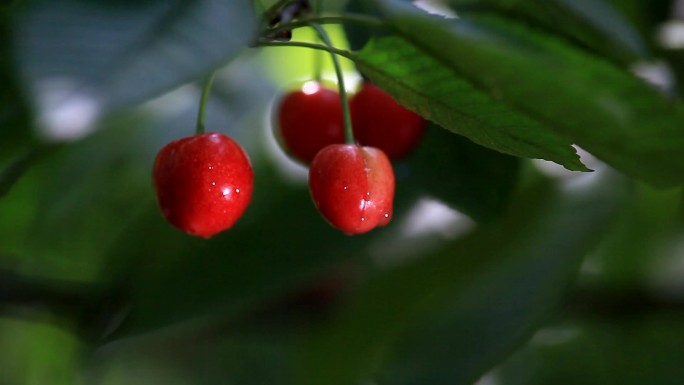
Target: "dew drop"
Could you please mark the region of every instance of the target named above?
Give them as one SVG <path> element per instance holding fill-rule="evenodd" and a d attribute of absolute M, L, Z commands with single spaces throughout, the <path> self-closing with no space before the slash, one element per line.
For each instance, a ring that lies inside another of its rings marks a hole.
<path fill-rule="evenodd" d="M 211 182 L 211 185 L 214 186 L 216 185 L 216 182 Z"/>
<path fill-rule="evenodd" d="M 344 186 L 343 188 L 344 190 L 348 190 L 348 186 Z"/>
<path fill-rule="evenodd" d="M 236 188 L 235 191 L 236 193 L 240 193 L 240 189 L 238 188 Z"/>
<path fill-rule="evenodd" d="M 389 213 L 384 213 L 384 217 L 387 218 L 389 218 Z"/>
<path fill-rule="evenodd" d="M 365 217 L 362 217 L 361 220 L 362 222 L 365 221 Z"/>

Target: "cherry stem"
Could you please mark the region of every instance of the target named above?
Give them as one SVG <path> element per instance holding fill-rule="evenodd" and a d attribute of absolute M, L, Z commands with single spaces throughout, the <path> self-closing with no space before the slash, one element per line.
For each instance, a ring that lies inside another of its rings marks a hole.
<path fill-rule="evenodd" d="M 315 81 L 319 83 L 322 81 L 323 53 L 320 51 L 315 51 L 314 54 L 314 77 Z M 314 14 L 319 15 L 322 11 L 322 0 L 317 0 L 314 5 Z"/>
<path fill-rule="evenodd" d="M 300 47 L 313 49 L 318 50 L 326 51 L 326 52 L 344 57 L 350 60 L 354 60 L 353 54 L 349 51 L 314 43 L 293 41 L 285 42 L 276 42 L 269 40 L 259 40 L 251 45 L 251 47 Z"/>
<path fill-rule="evenodd" d="M 326 46 L 331 49 L 330 52 L 338 82 L 338 87 L 342 106 L 344 122 L 346 144 L 355 144 L 355 142 L 352 127 L 351 116 L 345 84 L 344 78 L 341 66 L 333 45 L 326 31 L 318 24 L 312 23 L 311 26 L 315 29 Z"/>
<path fill-rule="evenodd" d="M 206 109 L 215 73 L 213 72 L 205 79 L 202 91 L 199 107 L 197 119 L 196 130 L 196 135 L 204 134 L 205 130 L 205 121 Z"/>

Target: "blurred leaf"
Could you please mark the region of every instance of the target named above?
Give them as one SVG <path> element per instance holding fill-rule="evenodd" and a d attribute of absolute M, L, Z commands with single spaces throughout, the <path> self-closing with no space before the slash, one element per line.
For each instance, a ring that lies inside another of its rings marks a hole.
<path fill-rule="evenodd" d="M 212 0 L 190 1 L 186 0 L 131 2 L 127 4 L 69 0 L 58 2 L 37 2 L 18 18 L 17 48 L 20 66 L 34 92 L 44 92 L 51 87 L 60 87 L 69 92 L 96 100 L 104 110 L 137 104 L 185 83 L 195 80 L 229 61 L 247 44 L 253 32 L 254 18 L 249 0 Z"/>
<path fill-rule="evenodd" d="M 344 23 L 344 29 L 350 48 L 354 51 L 362 49 L 372 37 L 381 34 L 386 34 L 383 30 L 359 23 Z M 351 0 L 347 3 L 345 11 L 351 14 L 359 14 L 371 16 L 379 16 L 378 10 L 372 2 L 361 0 Z"/>
<path fill-rule="evenodd" d="M 661 24 L 672 16 L 674 0 L 653 0 L 649 1 L 635 0 L 607 0 L 612 6 L 618 10 L 634 25 L 636 29 L 640 31 L 642 36 L 648 36 L 653 34 Z M 645 43 L 653 46 L 657 43 L 652 39 L 647 39 Z"/>
<path fill-rule="evenodd" d="M 89 361 L 86 371 L 90 384 L 112 383 L 117 384 L 140 383 L 141 378 L 148 379 L 144 383 L 184 384 L 193 385 L 232 384 L 250 385 L 283 384 L 291 375 L 291 368 L 288 361 L 292 353 L 292 345 L 290 339 L 282 335 L 268 334 L 242 336 L 232 332 L 233 326 L 228 319 L 203 319 L 186 323 L 179 327 L 169 328 L 140 336 L 119 340 L 97 349 Z"/>
<path fill-rule="evenodd" d="M 626 174 L 660 186 L 669 186 L 682 184 L 684 171 L 684 109 L 679 102 L 667 100 L 648 85 L 600 59 L 576 49 L 562 41 L 536 32 L 522 25 L 496 17 L 482 17 L 449 21 L 429 16 L 406 4 L 389 0 L 377 0 L 384 5 L 383 10 L 394 31 L 415 46 L 414 51 L 429 55 L 443 64 L 446 69 L 472 82 L 472 87 L 498 96 L 498 101 L 508 109 L 542 122 L 547 130 L 545 136 L 559 135 L 587 150 Z M 409 103 L 412 98 L 395 85 L 391 91 L 400 102 Z M 420 88 L 421 93 L 426 93 L 437 86 L 433 83 Z M 407 60 L 402 56 L 393 60 Z"/>
<path fill-rule="evenodd" d="M 27 273 L 45 275 L 56 278 L 84 281 L 96 280 L 101 271 L 105 248 L 126 225 L 130 218 L 150 194 L 148 160 L 150 153 L 146 147 L 148 143 L 149 125 L 135 118 L 111 125 L 115 129 L 105 129 L 83 141 L 64 146 L 45 159 L 36 170 L 42 176 L 36 186 L 36 198 L 32 203 L 36 208 L 36 214 L 28 230 L 22 254 L 25 259 L 24 268 Z"/>
<path fill-rule="evenodd" d="M 604 0 L 463 0 L 451 0 L 449 1 L 458 11 L 463 10 L 462 14 L 466 14 L 470 11 L 477 12 L 492 12 L 511 19 L 521 19 L 535 26 L 553 34 L 559 35 L 588 48 L 593 51 L 617 61 L 625 65 L 630 65 L 636 60 L 647 56 L 646 44 L 636 29 L 611 3 Z"/>
<path fill-rule="evenodd" d="M 78 364 L 83 347 L 77 339 L 67 330 L 50 325 L 5 318 L 0 318 L 0 342 L 3 348 L 0 354 L 0 370 L 3 374 L 2 379 L 4 385 L 37 385 L 42 384 L 65 385 L 78 384 Z"/>
<path fill-rule="evenodd" d="M 591 275 L 585 278 L 594 281 L 598 280 L 602 283 L 617 290 L 638 287 L 647 279 L 649 274 L 653 274 L 655 266 L 668 258 L 667 246 L 681 237 L 682 225 L 682 189 L 674 189 L 662 191 L 644 186 L 640 186 L 621 209 L 614 225 L 606 232 L 603 243 L 595 251 L 589 261 L 600 270 L 598 276 Z"/>
<path fill-rule="evenodd" d="M 14 185 L 28 170 L 34 163 L 50 149 L 49 147 L 37 147 L 23 154 L 7 165 L 0 171 L 0 198 L 1 198 L 8 194 Z"/>
<path fill-rule="evenodd" d="M 684 376 L 684 367 L 680 364 L 684 358 L 684 314 L 680 311 L 662 310 L 636 317 L 604 319 L 582 318 L 554 325 L 541 331 L 528 346 L 505 362 L 496 372 L 497 383 L 508 385 L 582 384 L 587 385 L 638 385 L 645 384 L 674 385 L 679 384 Z"/>
<path fill-rule="evenodd" d="M 518 158 L 499 153 L 476 144 L 461 136 L 452 134 L 438 127 L 430 126 L 415 153 L 405 160 L 394 164 L 397 181 L 397 190 L 394 199 L 399 202 L 425 197 L 435 198 L 464 213 L 479 222 L 488 222 L 503 215 L 518 181 L 520 163 Z M 449 167 L 441 167 L 440 164 L 449 164 Z"/>
<path fill-rule="evenodd" d="M 538 122 L 504 104 L 493 95 L 482 92 L 471 83 L 463 79 L 451 70 L 402 38 L 389 37 L 374 40 L 354 57 L 361 72 L 394 97 L 397 101 L 432 121 L 451 131 L 465 136 L 477 143 L 501 152 L 522 157 L 547 159 L 563 165 L 572 170 L 586 170 L 579 160 L 568 140 L 543 126 Z"/>
<path fill-rule="evenodd" d="M 324 221 L 311 202 L 306 185 L 293 185 L 284 180 L 268 166 L 255 161 L 255 195 L 249 208 L 239 222 L 231 230 L 207 240 L 193 238 L 183 234 L 163 221 L 156 204 L 150 206 L 124 234 L 110 254 L 115 258 L 124 257 L 133 263 L 122 271 L 132 300 L 131 313 L 116 337 L 155 328 L 202 315 L 216 313 L 229 315 L 251 310 L 266 299 L 272 298 L 329 270 L 342 261 L 349 261 L 363 255 L 363 246 L 383 231 L 352 237 L 342 234 Z"/>
<path fill-rule="evenodd" d="M 299 384 L 345 385 L 370 380 L 383 384 L 470 384 L 526 340 L 546 318 L 573 277 L 581 261 L 611 217 L 621 192 L 619 180 L 609 177 L 582 186 L 569 184 L 558 192 L 545 187 L 525 193 L 502 225 L 478 230 L 470 237 L 455 241 L 441 251 L 377 276 L 360 289 L 334 322 L 303 346 Z"/>

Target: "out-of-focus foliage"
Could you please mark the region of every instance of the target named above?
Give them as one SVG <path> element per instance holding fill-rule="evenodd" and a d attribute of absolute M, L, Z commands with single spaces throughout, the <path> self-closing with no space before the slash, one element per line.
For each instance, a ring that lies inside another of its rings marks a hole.
<path fill-rule="evenodd" d="M 488 384 L 678 384 L 682 377 L 681 327 L 684 323 L 684 206 L 684 118 L 678 81 L 684 74 L 681 48 L 661 46 L 662 23 L 673 17 L 674 2 L 618 0 L 547 1 L 487 0 L 412 1 L 380 0 L 322 1 L 325 21 L 343 25 L 325 26 L 344 55 L 348 80 L 359 79 L 354 67 L 405 105 L 433 121 L 414 155 L 394 162 L 397 190 L 392 224 L 353 238 L 334 230 L 317 214 L 308 194 L 305 168 L 287 159 L 272 136 L 271 109 L 285 85 L 311 78 L 320 53 L 269 40 L 260 12 L 290 1 L 28 0 L 0 4 L 0 382 L 4 384 L 376 384 L 380 385 L 437 384 Z M 188 237 L 164 221 L 156 206 L 150 176 L 154 155 L 167 142 L 193 133 L 203 77 L 217 71 L 207 111 L 207 129 L 227 133 L 247 149 L 257 178 L 253 202 L 234 228 L 209 240 Z M 313 35 L 298 27 L 292 39 L 317 44 Z M 426 5 L 439 5 L 448 18 L 425 13 Z M 333 79 L 328 59 L 324 59 L 324 78 Z M 659 89 L 634 74 L 659 80 Z"/>

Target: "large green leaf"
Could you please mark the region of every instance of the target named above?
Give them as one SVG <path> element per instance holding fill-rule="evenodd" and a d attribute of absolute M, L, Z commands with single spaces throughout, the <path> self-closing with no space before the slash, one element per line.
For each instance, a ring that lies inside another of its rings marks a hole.
<path fill-rule="evenodd" d="M 547 31 L 564 37 L 585 47 L 626 65 L 632 64 L 633 61 L 647 56 L 646 44 L 637 31 L 623 15 L 608 2 L 603 0 L 468 0 L 451 0 L 449 1 L 460 14 L 466 14 L 470 12 L 493 12 L 512 19 L 521 19 Z"/>
<path fill-rule="evenodd" d="M 397 178 L 397 189 L 394 200 L 398 204 L 423 198 L 436 199 L 480 222 L 490 221 L 503 215 L 518 181 L 520 164 L 519 159 L 482 147 L 461 136 L 453 134 L 436 126 L 429 126 L 414 155 L 403 161 L 394 162 Z M 449 167 L 441 167 L 440 164 L 449 164 Z"/>
<path fill-rule="evenodd" d="M 20 66 L 29 84 L 39 92 L 59 88 L 69 97 L 69 92 L 95 100 L 101 110 L 136 104 L 183 84 L 191 81 L 224 64 L 245 47 L 253 32 L 254 24 L 251 1 L 247 0 L 226 1 L 218 0 L 190 1 L 186 0 L 130 2 L 124 6 L 115 2 L 96 2 L 77 0 L 54 2 L 38 2 L 29 7 L 17 20 L 16 44 Z"/>
<path fill-rule="evenodd" d="M 680 364 L 684 358 L 684 315 L 680 309 L 653 306 L 649 309 L 637 309 L 631 303 L 628 307 L 640 313 L 617 314 L 610 317 L 597 317 L 591 314 L 585 314 L 581 317 L 554 323 L 539 333 L 527 346 L 504 363 L 496 372 L 497 383 L 504 385 L 544 385 L 548 384 L 567 385 L 639 385 L 643 384 L 678 385 L 684 375 L 684 367 Z"/>
<path fill-rule="evenodd" d="M 434 122 L 451 131 L 465 136 L 477 143 L 501 152 L 522 157 L 547 159 L 563 165 L 572 170 L 586 170 L 579 160 L 569 140 L 545 127 L 537 121 L 499 101 L 495 95 L 481 91 L 472 83 L 462 78 L 449 67 L 445 66 L 414 45 L 401 38 L 395 37 L 375 39 L 354 57 L 359 69 L 375 83 L 384 89 L 402 104 Z"/>
<path fill-rule="evenodd" d="M 62 328 L 52 325 L 26 321 L 5 317 L 0 317 L 0 338 L 3 348 L 0 354 L 0 369 L 3 374 L 3 384 L 11 385 L 48 383 L 56 385 L 65 385 L 74 384 L 79 382 L 77 367 L 84 347 L 66 328 Z"/>
<path fill-rule="evenodd" d="M 347 308 L 342 310 L 332 325 L 316 334 L 302 349 L 300 384 L 335 385 L 357 384 L 370 379 L 380 384 L 469 384 L 521 344 L 542 324 L 572 278 L 581 261 L 610 219 L 621 194 L 620 180 L 609 177 L 582 185 L 570 184 L 556 191 L 547 187 L 526 192 L 500 227 L 484 228 L 464 239 L 458 240 L 438 252 L 379 275 L 358 291 Z"/>
<path fill-rule="evenodd" d="M 681 184 L 684 179 L 684 109 L 679 102 L 668 100 L 653 88 L 626 72 L 599 58 L 577 49 L 567 43 L 524 26 L 498 17 L 484 17 L 454 20 L 446 20 L 430 16 L 403 2 L 386 0 L 381 2 L 385 16 L 395 32 L 415 46 L 416 52 L 429 55 L 459 77 L 457 82 L 469 81 L 471 87 L 497 96 L 497 100 L 508 108 L 545 124 L 546 138 L 555 133 L 589 151 L 628 175 L 645 180 L 656 185 L 669 186 Z M 406 104 L 412 98 L 394 85 L 394 96 Z M 427 104 L 424 108 L 443 102 L 439 100 Z M 437 84 L 430 84 L 429 89 L 437 88 Z M 407 75 L 397 72 L 398 77 Z"/>
<path fill-rule="evenodd" d="M 670 258 L 675 259 L 680 252 L 676 247 L 670 247 L 682 235 L 683 225 L 681 208 L 683 195 L 682 189 L 658 190 L 644 186 L 640 186 L 621 209 L 616 222 L 605 235 L 602 244 L 592 255 L 591 264 L 599 267 L 600 274 L 588 276 L 588 284 L 600 284 L 616 290 L 628 290 L 648 280 L 652 280 L 657 267 Z"/>

